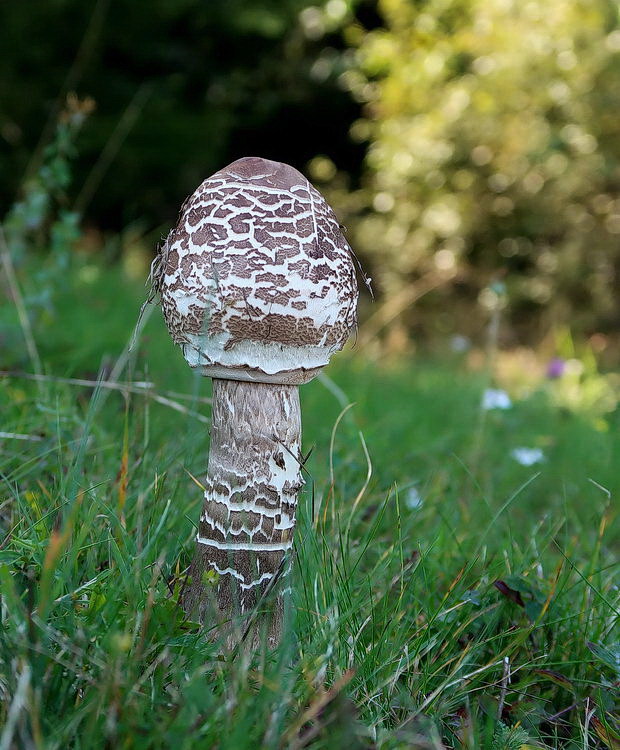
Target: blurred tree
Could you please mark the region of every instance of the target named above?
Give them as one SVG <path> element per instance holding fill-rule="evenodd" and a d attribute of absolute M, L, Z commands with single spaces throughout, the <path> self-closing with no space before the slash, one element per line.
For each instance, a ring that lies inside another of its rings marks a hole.
<path fill-rule="evenodd" d="M 369 330 L 377 333 L 389 323 L 393 338 L 458 331 L 473 336 L 482 329 L 486 310 L 508 303 L 511 342 L 536 339 L 560 323 L 569 323 L 575 332 L 612 331 L 620 321 L 620 302 L 613 292 L 620 267 L 620 144 L 616 132 L 620 114 L 620 32 L 617 3 L 612 0 L 313 0 L 165 0 L 31 0 L 0 5 L 0 198 L 7 209 L 23 191 L 24 175 L 37 176 L 68 91 L 95 98 L 97 110 L 79 134 L 73 181 L 57 199 L 68 217 L 83 212 L 88 223 L 116 230 L 140 221 L 162 233 L 172 223 L 178 204 L 204 177 L 232 159 L 252 153 L 283 160 L 311 174 L 336 203 L 385 300 Z M 508 294 L 492 282 L 503 279 Z"/>
<path fill-rule="evenodd" d="M 59 0 L 0 3 L 0 201 L 8 208 L 18 193 L 26 172 L 31 177 L 40 165 L 44 145 L 53 135 L 57 116 L 69 90 L 94 98 L 98 109 L 80 135 L 73 185 L 67 197 L 68 208 L 84 210 L 88 221 L 104 228 L 119 229 L 140 218 L 148 226 L 173 221 L 179 202 L 209 174 L 240 155 L 256 154 L 290 162 L 301 169 L 316 152 L 333 156 L 345 169 L 355 171 L 363 156 L 363 147 L 347 138 L 349 125 L 359 114 L 359 106 L 336 83 L 335 75 L 316 75 L 312 67 L 319 52 L 331 44 L 342 46 L 342 40 L 327 27 L 314 24 L 308 0 Z"/>
<path fill-rule="evenodd" d="M 368 143 L 364 189 L 340 196 L 340 204 L 349 213 L 355 244 L 373 266 L 380 290 L 393 304 L 385 319 L 399 315 L 402 325 L 429 333 L 455 331 L 471 334 L 481 329 L 483 309 L 503 304 L 502 293 L 491 282 L 504 277 L 514 338 L 539 336 L 562 321 L 581 332 L 617 328 L 620 321 L 620 300 L 616 292 L 620 258 L 620 141 L 616 135 L 620 116 L 620 33 L 617 3 L 604 0 L 378 0 L 384 25 L 369 32 L 357 21 L 349 24 L 344 34 L 357 56 L 345 79 L 355 99 L 364 104 L 364 116 L 352 125 L 353 138 Z M 409 301 L 434 287 L 438 290 L 410 310 Z"/>

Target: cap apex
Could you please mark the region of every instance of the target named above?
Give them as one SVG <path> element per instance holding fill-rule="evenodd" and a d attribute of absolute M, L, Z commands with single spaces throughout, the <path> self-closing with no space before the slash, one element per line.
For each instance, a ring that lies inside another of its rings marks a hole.
<path fill-rule="evenodd" d="M 212 177 L 226 175 L 259 185 L 272 187 L 284 190 L 289 190 L 295 186 L 307 184 L 307 179 L 296 169 L 290 165 L 260 157 L 251 156 L 238 159 L 222 169 Z"/>

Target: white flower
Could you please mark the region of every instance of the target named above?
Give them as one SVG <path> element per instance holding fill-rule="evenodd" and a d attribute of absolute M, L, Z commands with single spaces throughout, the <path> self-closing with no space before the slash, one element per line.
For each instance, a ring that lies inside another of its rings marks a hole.
<path fill-rule="evenodd" d="M 482 403 L 482 409 L 486 410 L 497 409 L 511 409 L 512 403 L 508 395 L 505 391 L 498 389 L 486 389 L 483 394 Z"/>
<path fill-rule="evenodd" d="M 470 340 L 466 337 L 458 334 L 451 337 L 450 342 L 450 347 L 452 351 L 457 353 L 461 353 L 465 352 L 469 350 L 471 346 Z"/>
<path fill-rule="evenodd" d="M 512 450 L 510 454 L 513 459 L 523 466 L 531 466 L 535 464 L 545 462 L 545 457 L 542 450 L 538 448 L 517 447 Z"/>
<path fill-rule="evenodd" d="M 422 498 L 418 490 L 414 487 L 410 487 L 406 492 L 405 499 L 405 505 L 411 510 L 415 510 L 421 507 L 423 503 Z"/>

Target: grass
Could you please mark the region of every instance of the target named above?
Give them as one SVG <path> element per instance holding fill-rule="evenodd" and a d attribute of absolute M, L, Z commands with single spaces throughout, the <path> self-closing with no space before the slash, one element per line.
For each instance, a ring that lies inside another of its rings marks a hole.
<path fill-rule="evenodd" d="M 598 422 L 554 406 L 543 387 L 506 410 L 480 411 L 487 376 L 468 372 L 460 362 L 421 360 L 370 366 L 361 350 L 336 358 L 324 378 L 301 388 L 306 450 L 314 446 L 300 509 L 289 626 L 280 649 L 225 659 L 176 605 L 182 574 L 190 559 L 202 493 L 190 477 L 204 474 L 208 449 L 209 381 L 193 377 L 169 340 L 159 313 L 152 314 L 134 351 L 123 358 L 143 291 L 112 271 L 84 265 L 73 272 L 53 311 L 31 309 L 34 333 L 45 376 L 36 382 L 22 375 L 31 370 L 14 308 L 7 303 L 0 311 L 3 368 L 14 373 L 0 376 L 1 430 L 15 437 L 0 438 L 0 587 L 3 605 L 0 632 L 0 748 L 176 748 L 462 748 L 500 750 L 532 746 L 575 749 L 620 747 L 615 719 L 620 676 L 617 495 L 620 415 L 617 409 Z M 518 446 L 541 448 L 546 461 L 533 467 L 522 467 L 510 454 Z M 153 383 L 119 391 L 85 384 L 111 373 L 121 382 Z"/>

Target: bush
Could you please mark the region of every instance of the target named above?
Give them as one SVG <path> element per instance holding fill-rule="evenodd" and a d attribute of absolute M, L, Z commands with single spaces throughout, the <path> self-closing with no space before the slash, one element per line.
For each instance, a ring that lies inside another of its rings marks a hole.
<path fill-rule="evenodd" d="M 402 323 L 428 334 L 456 329 L 468 334 L 480 329 L 482 308 L 498 305 L 490 283 L 505 277 L 509 314 L 516 340 L 541 336 L 552 327 L 567 322 L 577 333 L 611 330 L 620 316 L 620 303 L 614 291 L 620 260 L 620 143 L 616 136 L 620 95 L 620 32 L 617 6 L 606 0 L 534 0 L 524 3 L 508 0 L 432 0 L 423 4 L 400 0 L 379 1 L 385 25 L 368 33 L 356 22 L 345 31 L 349 42 L 357 51 L 356 63 L 345 76 L 352 94 L 365 104 L 365 117 L 352 125 L 352 136 L 368 142 L 365 186 L 353 196 L 338 198 L 354 231 L 354 243 L 374 269 L 381 292 L 402 301 Z M 440 290 L 409 310 L 406 290 L 419 278 Z"/>

